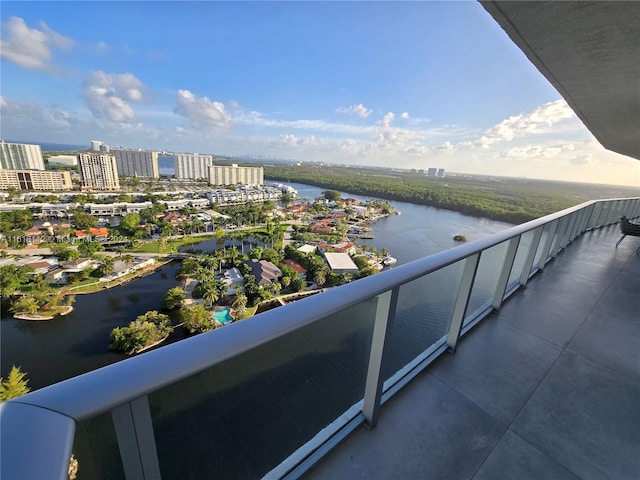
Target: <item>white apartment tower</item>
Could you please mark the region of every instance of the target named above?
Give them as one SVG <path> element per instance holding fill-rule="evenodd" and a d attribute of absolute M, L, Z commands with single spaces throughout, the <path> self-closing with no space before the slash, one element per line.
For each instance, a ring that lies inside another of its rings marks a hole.
<path fill-rule="evenodd" d="M 264 182 L 264 171 L 263 167 L 240 167 L 236 164 L 232 164 L 231 166 L 219 166 L 213 165 L 209 167 L 209 183 L 212 185 L 222 185 L 253 184 L 262 185 Z"/>
<path fill-rule="evenodd" d="M 27 144 L 9 143 L 0 140 L 0 169 L 13 170 L 45 170 L 44 161 L 42 154 L 40 145 Z"/>
<path fill-rule="evenodd" d="M 120 188 L 116 159 L 113 154 L 108 154 L 88 151 L 78 154 L 78 161 L 82 182 L 82 190 L 98 190 L 102 191 L 119 190 Z"/>
<path fill-rule="evenodd" d="M 209 180 L 209 168 L 213 163 L 213 157 L 210 155 L 200 155 L 196 153 L 191 154 L 175 154 L 174 159 L 175 175 L 177 179 L 190 179 L 197 180 L 202 179 Z"/>
<path fill-rule="evenodd" d="M 152 151 L 138 150 L 112 149 L 111 151 L 115 156 L 119 175 L 130 177 L 142 177 L 159 178 L 158 152 Z"/>

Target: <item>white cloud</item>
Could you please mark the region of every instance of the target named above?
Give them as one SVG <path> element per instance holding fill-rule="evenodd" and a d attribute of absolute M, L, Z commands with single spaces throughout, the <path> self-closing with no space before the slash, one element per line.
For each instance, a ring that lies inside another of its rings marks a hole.
<path fill-rule="evenodd" d="M 73 40 L 50 29 L 44 22 L 40 22 L 40 30 L 28 27 L 23 19 L 19 17 L 12 17 L 3 25 L 3 39 L 0 43 L 0 55 L 10 61 L 25 68 L 47 71 L 54 71 L 54 67 L 50 63 L 52 56 L 52 49 L 68 50 L 73 46 Z"/>
<path fill-rule="evenodd" d="M 188 118 L 193 126 L 198 129 L 206 129 L 210 128 L 221 129 L 227 129 L 231 127 L 232 123 L 231 118 L 222 103 L 210 100 L 208 97 L 196 97 L 193 93 L 188 90 L 179 90 L 177 96 L 177 102 L 174 112 Z"/>
<path fill-rule="evenodd" d="M 129 102 L 140 102 L 143 98 L 144 84 L 131 73 L 117 74 L 109 74 L 97 70 L 84 84 L 84 100 L 88 107 L 97 118 L 104 118 L 118 122 L 125 122 L 133 119 L 135 114 Z"/>
<path fill-rule="evenodd" d="M 406 120 L 410 118 L 410 116 L 408 112 L 403 112 L 400 116 L 401 118 Z"/>
<path fill-rule="evenodd" d="M 391 112 L 387 112 L 383 117 L 381 121 L 381 124 L 385 127 L 390 127 L 390 125 L 395 118 L 395 114 Z"/>
<path fill-rule="evenodd" d="M 532 112 L 527 114 L 521 114 L 507 118 L 489 129 L 478 139 L 472 145 L 482 148 L 488 148 L 489 146 L 499 142 L 508 142 L 520 137 L 535 134 L 544 134 L 550 132 L 552 126 L 565 119 L 574 117 L 574 113 L 564 100 L 560 100 L 542 105 Z"/>
<path fill-rule="evenodd" d="M 350 115 L 355 115 L 361 118 L 365 118 L 369 117 L 373 110 L 367 109 L 362 103 L 336 109 L 336 112 L 345 114 Z"/>

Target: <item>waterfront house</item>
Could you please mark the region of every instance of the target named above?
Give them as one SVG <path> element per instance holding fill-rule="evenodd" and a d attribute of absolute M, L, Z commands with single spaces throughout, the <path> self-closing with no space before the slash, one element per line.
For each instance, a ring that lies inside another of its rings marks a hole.
<path fill-rule="evenodd" d="M 64 268 L 66 272 L 80 272 L 92 266 L 94 262 L 89 258 L 79 258 L 77 259 L 61 262 L 60 265 Z"/>
<path fill-rule="evenodd" d="M 59 285 L 67 283 L 67 272 L 63 267 L 58 267 L 48 271 L 44 275 L 44 277 L 47 282 Z"/>
<path fill-rule="evenodd" d="M 31 274 L 36 275 L 40 274 L 44 274 L 49 271 L 52 267 L 58 263 L 56 259 L 44 259 L 44 260 L 28 263 L 26 266 L 32 270 Z"/>
<path fill-rule="evenodd" d="M 333 272 L 337 274 L 344 273 L 348 273 L 353 274 L 358 272 L 358 268 L 349 255 L 345 253 L 325 252 L 324 251 L 323 255 L 327 263 Z"/>

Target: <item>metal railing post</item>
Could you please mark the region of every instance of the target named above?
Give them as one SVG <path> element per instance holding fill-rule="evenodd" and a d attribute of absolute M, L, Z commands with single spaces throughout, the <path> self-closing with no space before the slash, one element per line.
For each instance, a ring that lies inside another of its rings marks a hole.
<path fill-rule="evenodd" d="M 147 396 L 145 395 L 115 408 L 111 412 L 116 434 L 124 472 L 127 480 L 157 480 L 161 478 L 154 434 Z"/>
<path fill-rule="evenodd" d="M 476 253 L 466 259 L 462 276 L 460 283 L 447 338 L 447 345 L 450 352 L 455 352 L 468 306 L 480 259 L 481 253 Z"/>
<path fill-rule="evenodd" d="M 383 293 L 378 296 L 378 300 L 369 360 L 365 390 L 363 402 L 363 411 L 366 421 L 366 426 L 370 429 L 374 428 L 377 423 L 381 401 L 382 391 L 384 381 L 383 374 L 384 359 L 388 340 L 390 336 L 391 324 L 395 313 L 399 292 L 399 286 L 389 291 Z"/>

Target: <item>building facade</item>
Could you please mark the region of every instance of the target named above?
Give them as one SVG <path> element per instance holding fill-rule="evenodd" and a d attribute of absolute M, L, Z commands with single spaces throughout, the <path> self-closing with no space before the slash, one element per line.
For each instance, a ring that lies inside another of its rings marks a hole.
<path fill-rule="evenodd" d="M 116 164 L 116 158 L 113 154 L 109 154 L 93 152 L 83 152 L 78 155 L 78 163 L 81 176 L 82 186 L 82 190 L 100 190 L 104 191 L 113 190 L 120 190 L 117 162 Z"/>
<path fill-rule="evenodd" d="M 263 167 L 240 167 L 236 164 L 232 164 L 231 166 L 219 166 L 213 165 L 209 167 L 209 184 L 223 186 L 225 185 L 250 184 L 262 185 L 264 182 L 264 171 Z"/>
<path fill-rule="evenodd" d="M 0 170 L 0 189 L 15 188 L 21 190 L 56 191 L 67 190 L 71 190 L 73 186 L 70 172 L 66 171 L 23 170 Z"/>
<path fill-rule="evenodd" d="M 131 177 L 140 177 L 159 178 L 158 152 L 152 151 L 136 150 L 116 149 L 112 149 L 111 153 L 115 154 L 115 157 L 119 175 Z"/>
<path fill-rule="evenodd" d="M 179 179 L 189 179 L 198 180 L 200 179 L 209 180 L 209 167 L 213 165 L 213 157 L 210 155 L 200 155 L 195 153 L 193 154 L 175 154 L 174 159 L 175 177 Z"/>
<path fill-rule="evenodd" d="M 10 170 L 45 170 L 44 161 L 40 145 L 9 143 L 0 140 L 0 168 Z"/>

